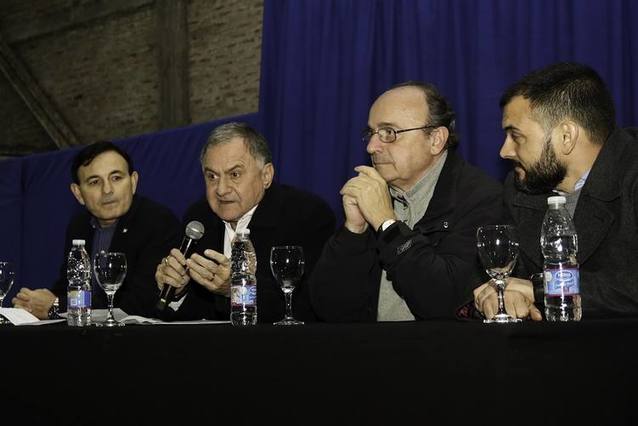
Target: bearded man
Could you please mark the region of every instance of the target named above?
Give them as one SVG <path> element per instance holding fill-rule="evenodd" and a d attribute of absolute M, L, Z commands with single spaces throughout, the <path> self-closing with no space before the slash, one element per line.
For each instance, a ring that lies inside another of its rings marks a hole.
<path fill-rule="evenodd" d="M 574 220 L 578 238 L 577 260 L 580 265 L 580 291 L 584 318 L 638 314 L 638 263 L 634 261 L 638 248 L 638 129 L 616 129 L 613 99 L 601 77 L 591 67 L 573 63 L 558 63 L 528 74 L 506 91 L 501 100 L 505 141 L 500 152 L 501 158 L 514 161 L 514 169 L 505 182 L 504 200 L 513 225 L 517 225 L 520 241 L 520 252 L 516 274 L 519 278 L 509 278 L 505 294 L 506 309 L 510 315 L 542 320 L 542 286 L 533 286 L 530 277 L 542 271 L 543 259 L 539 242 L 542 222 L 547 208 L 547 196 L 565 195 L 567 208 Z M 486 283 L 474 290 L 474 306 L 487 317 L 492 317 L 497 309 L 497 299 L 493 287 Z"/>

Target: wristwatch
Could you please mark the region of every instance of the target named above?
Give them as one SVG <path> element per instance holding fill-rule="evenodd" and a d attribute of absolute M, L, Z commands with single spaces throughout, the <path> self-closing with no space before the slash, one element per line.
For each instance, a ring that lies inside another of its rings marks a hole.
<path fill-rule="evenodd" d="M 388 219 L 382 223 L 377 231 L 379 233 L 383 232 L 384 231 L 390 226 L 396 222 L 396 220 L 394 219 Z"/>
<path fill-rule="evenodd" d="M 56 297 L 48 312 L 48 318 L 51 319 L 55 319 L 59 318 L 59 298 Z"/>

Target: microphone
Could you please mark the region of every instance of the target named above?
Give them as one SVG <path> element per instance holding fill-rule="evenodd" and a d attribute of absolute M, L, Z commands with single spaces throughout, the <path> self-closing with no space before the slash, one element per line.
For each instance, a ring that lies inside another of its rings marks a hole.
<path fill-rule="evenodd" d="M 188 257 L 191 253 L 198 240 L 202 238 L 205 229 L 202 223 L 198 221 L 192 221 L 187 224 L 185 231 L 185 234 L 182 240 L 179 250 L 185 257 Z M 160 299 L 156 306 L 157 309 L 161 311 L 165 310 L 173 298 L 176 288 L 165 284 L 160 295 Z"/>

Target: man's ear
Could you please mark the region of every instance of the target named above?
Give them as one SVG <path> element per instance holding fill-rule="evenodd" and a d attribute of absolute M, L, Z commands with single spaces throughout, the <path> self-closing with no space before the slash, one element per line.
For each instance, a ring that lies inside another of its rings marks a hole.
<path fill-rule="evenodd" d="M 70 184 L 70 189 L 72 193 L 76 199 L 81 205 L 85 205 L 85 203 L 82 196 L 79 185 L 75 183 Z"/>
<path fill-rule="evenodd" d="M 578 125 L 572 121 L 568 120 L 561 123 L 558 127 L 560 144 L 559 147 L 560 150 L 563 155 L 569 155 L 573 151 L 577 144 L 580 134 L 580 129 Z"/>
<path fill-rule="evenodd" d="M 435 156 L 438 155 L 445 149 L 449 135 L 449 131 L 445 126 L 440 126 L 433 130 L 431 134 L 432 145 L 431 146 L 431 154 Z"/>
<path fill-rule="evenodd" d="M 135 171 L 134 170 L 131 174 L 131 188 L 132 194 L 135 194 L 138 182 L 139 176 L 137 172 Z"/>
<path fill-rule="evenodd" d="M 261 173 L 262 175 L 262 182 L 264 186 L 265 190 L 271 186 L 274 175 L 274 167 L 272 163 L 268 163 L 263 166 Z"/>

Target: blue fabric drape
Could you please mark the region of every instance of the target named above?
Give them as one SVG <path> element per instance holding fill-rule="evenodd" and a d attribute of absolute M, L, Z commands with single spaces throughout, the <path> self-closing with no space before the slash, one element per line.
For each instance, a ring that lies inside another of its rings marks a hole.
<path fill-rule="evenodd" d="M 22 187 L 21 183 L 22 165 L 21 160 L 5 160 L 0 165 L 0 260 L 14 262 L 18 261 L 22 243 L 20 231 L 22 227 L 22 215 L 23 211 L 22 200 Z"/>
<path fill-rule="evenodd" d="M 466 159 L 498 178 L 503 178 L 510 165 L 497 157 L 503 137 L 500 128 L 501 116 L 498 101 L 505 88 L 530 70 L 558 61 L 579 61 L 593 66 L 608 83 L 617 104 L 619 125 L 630 125 L 638 122 L 636 75 L 638 71 L 636 52 L 638 41 L 638 2 L 627 0 L 326 0 L 319 1 L 265 0 L 260 111 L 262 127 L 273 146 L 275 165 L 281 180 L 309 188 L 329 200 L 335 211 L 341 211 L 339 189 L 353 173 L 353 166 L 368 162 L 365 146 L 360 142 L 360 132 L 366 126 L 368 108 L 376 97 L 391 85 L 406 80 L 422 80 L 434 83 L 451 102 L 457 113 L 457 128 L 461 136 L 459 150 Z"/>

